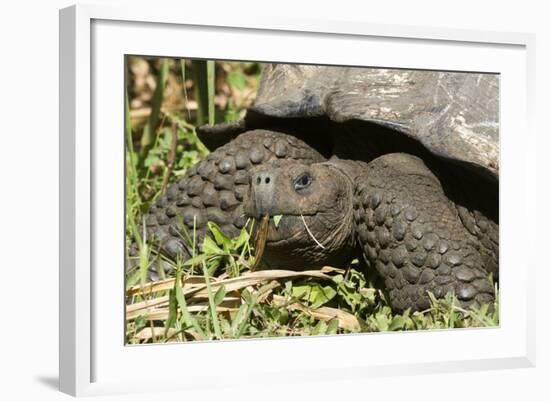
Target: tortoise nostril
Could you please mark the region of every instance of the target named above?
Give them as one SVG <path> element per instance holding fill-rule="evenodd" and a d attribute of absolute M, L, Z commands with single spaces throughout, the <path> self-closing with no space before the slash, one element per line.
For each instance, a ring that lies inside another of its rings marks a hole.
<path fill-rule="evenodd" d="M 266 172 L 261 172 L 252 177 L 254 183 L 255 181 L 257 185 L 265 184 L 269 184 L 273 181 L 272 180 L 271 174 L 270 174 Z"/>

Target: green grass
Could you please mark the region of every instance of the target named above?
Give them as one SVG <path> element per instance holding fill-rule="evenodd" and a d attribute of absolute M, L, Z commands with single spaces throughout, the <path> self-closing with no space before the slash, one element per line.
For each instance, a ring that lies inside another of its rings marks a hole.
<path fill-rule="evenodd" d="M 498 295 L 495 304 L 476 310 L 463 310 L 452 293 L 439 300 L 432 297 L 430 309 L 419 312 L 392 313 L 386 294 L 375 286 L 375 278 L 363 275 L 357 260 L 342 269 L 326 267 L 321 270 L 304 272 L 282 271 L 253 271 L 256 261 L 254 242 L 250 235 L 254 221 L 249 221 L 238 237 L 229 239 L 213 222 L 208 224 L 211 235 L 201 244 L 196 243 L 196 232 L 188 232 L 185 239 L 193 250 L 193 257 L 186 261 L 169 261 L 175 274 L 156 283 L 146 283 L 148 268 L 162 257 L 139 229 L 145 213 L 169 185 L 185 174 L 186 170 L 207 155 L 208 151 L 197 138 L 195 127 L 201 118 L 208 122 L 231 121 L 239 118 L 257 84 L 260 67 L 250 63 L 198 63 L 182 60 L 161 60 L 156 79 L 157 85 L 151 100 L 152 115 L 141 125 L 131 120 L 131 98 L 126 100 L 126 244 L 136 243 L 139 253 L 135 256 L 137 268 L 127 274 L 127 340 L 129 344 L 160 342 L 342 334 L 348 333 L 499 326 Z M 186 105 L 194 101 L 187 96 L 202 93 L 208 99 L 198 99 L 205 109 L 192 111 L 186 106 L 174 111 L 163 106 L 163 94 L 172 89 L 169 82 L 180 82 Z M 222 78 L 229 95 L 223 108 L 215 104 L 216 88 L 213 84 Z M 192 90 L 187 90 L 184 83 L 193 76 L 203 76 L 201 87 L 193 82 Z"/>
<path fill-rule="evenodd" d="M 232 239 L 224 235 L 215 224 L 209 223 L 211 234 L 193 259 L 173 264 L 177 277 L 152 284 L 137 286 L 129 289 L 127 330 L 129 343 L 227 339 L 341 334 L 348 333 L 498 326 L 498 300 L 493 307 L 493 312 L 486 306 L 478 310 L 463 310 L 452 293 L 437 301 L 432 295 L 431 307 L 425 311 L 399 314 L 392 313 L 385 294 L 374 286 L 371 280 L 358 270 L 358 265 L 355 260 L 346 270 L 326 267 L 317 271 L 295 272 L 278 270 L 250 271 L 255 261 L 254 251 L 248 231 L 244 227 L 239 237 Z"/>

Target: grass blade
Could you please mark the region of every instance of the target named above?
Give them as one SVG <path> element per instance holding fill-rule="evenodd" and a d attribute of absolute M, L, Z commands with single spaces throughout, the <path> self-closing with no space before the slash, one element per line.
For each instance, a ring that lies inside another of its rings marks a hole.
<path fill-rule="evenodd" d="M 132 127 L 131 123 L 130 114 L 129 99 L 127 91 L 126 90 L 125 97 L 125 134 L 126 134 L 128 150 L 133 154 L 134 153 L 132 137 Z"/>
<path fill-rule="evenodd" d="M 207 291 L 213 327 L 214 327 L 214 332 L 217 339 L 222 339 L 221 331 L 216 309 L 216 305 L 214 297 L 212 293 L 212 289 L 210 285 L 209 274 L 208 269 L 205 262 L 203 260 L 202 264 L 203 268 L 203 273 L 205 277 L 205 283 Z"/>
<path fill-rule="evenodd" d="M 215 121 L 215 62 L 212 60 L 207 60 L 207 68 L 208 102 L 208 121 L 209 125 L 214 125 Z"/>
<path fill-rule="evenodd" d="M 185 106 L 187 113 L 188 121 L 192 120 L 191 119 L 191 116 L 189 106 L 188 96 L 187 92 L 186 83 L 186 68 L 185 59 L 180 59 L 181 70 L 182 82 L 183 93 L 185 102 Z"/>
<path fill-rule="evenodd" d="M 202 339 L 205 339 L 206 337 L 203 331 L 200 326 L 194 318 L 189 312 L 181 284 L 181 279 L 182 275 L 181 271 L 181 267 L 179 264 L 176 273 L 176 277 L 174 281 L 174 285 L 173 290 L 176 302 L 179 307 L 181 311 L 183 323 L 188 327 L 193 327 L 198 336 Z"/>
<path fill-rule="evenodd" d="M 162 59 L 161 66 L 154 93 L 151 106 L 152 106 L 148 121 L 144 128 L 141 140 L 141 145 L 140 160 L 142 165 L 146 158 L 155 141 L 156 133 L 161 120 L 160 115 L 161 107 L 164 95 L 164 90 L 168 79 L 169 63 L 168 59 Z"/>
<path fill-rule="evenodd" d="M 208 105 L 208 95 L 207 72 L 206 60 L 192 60 L 192 70 L 194 85 L 194 89 L 195 99 L 197 103 L 197 126 L 204 125 L 207 119 Z"/>

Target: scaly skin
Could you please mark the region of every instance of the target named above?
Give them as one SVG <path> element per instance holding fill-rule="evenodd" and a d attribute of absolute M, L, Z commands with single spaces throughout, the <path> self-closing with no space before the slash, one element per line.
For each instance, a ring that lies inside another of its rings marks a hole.
<path fill-rule="evenodd" d="M 486 254 L 480 246 L 478 235 L 473 235 L 478 229 L 474 221 L 469 231 L 459 216 L 456 205 L 446 197 L 439 181 L 418 157 L 405 154 L 389 154 L 380 157 L 369 163 L 365 173 L 358 179 L 354 204 L 354 216 L 357 234 L 367 260 L 383 279 L 390 297 L 391 307 L 400 313 L 406 309 L 421 310 L 430 306 L 427 290 L 432 292 L 439 299 L 452 290 L 464 306 L 479 306 L 494 300 L 494 290 L 487 273 L 499 264 L 495 255 Z M 471 213 L 462 209 L 462 214 Z M 479 217 L 480 222 L 486 220 Z"/>

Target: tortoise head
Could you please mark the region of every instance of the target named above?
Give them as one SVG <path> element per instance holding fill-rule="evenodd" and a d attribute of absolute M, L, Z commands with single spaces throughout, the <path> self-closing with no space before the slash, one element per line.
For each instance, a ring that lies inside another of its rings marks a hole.
<path fill-rule="evenodd" d="M 300 270 L 327 265 L 341 265 L 349 260 L 352 255 L 353 241 L 353 210 L 352 203 L 354 190 L 352 181 L 343 169 L 330 162 L 311 164 L 304 164 L 287 160 L 279 160 L 267 165 L 263 165 L 252 171 L 249 196 L 245 204 L 245 214 L 260 221 L 266 215 L 270 216 L 265 250 L 263 256 L 262 263 L 271 268 L 280 268 Z"/>

